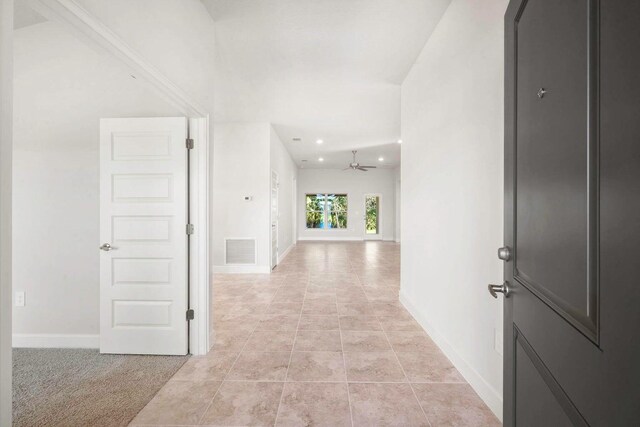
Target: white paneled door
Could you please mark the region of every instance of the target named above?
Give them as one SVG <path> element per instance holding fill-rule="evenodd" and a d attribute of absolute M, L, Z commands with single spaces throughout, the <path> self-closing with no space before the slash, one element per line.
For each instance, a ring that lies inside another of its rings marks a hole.
<path fill-rule="evenodd" d="M 187 118 L 132 118 L 128 119 L 102 119 L 100 125 L 100 245 L 95 245 L 100 254 L 100 353 L 184 355 L 188 350 L 186 310 L 188 302 L 187 236 L 186 232 L 188 195 L 187 186 Z"/>

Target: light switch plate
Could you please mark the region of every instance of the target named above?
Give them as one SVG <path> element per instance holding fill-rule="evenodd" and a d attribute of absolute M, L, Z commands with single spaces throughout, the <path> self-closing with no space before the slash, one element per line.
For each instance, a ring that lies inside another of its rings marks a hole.
<path fill-rule="evenodd" d="M 26 304 L 26 296 L 25 291 L 16 291 L 15 294 L 15 306 L 18 307 L 24 307 Z"/>

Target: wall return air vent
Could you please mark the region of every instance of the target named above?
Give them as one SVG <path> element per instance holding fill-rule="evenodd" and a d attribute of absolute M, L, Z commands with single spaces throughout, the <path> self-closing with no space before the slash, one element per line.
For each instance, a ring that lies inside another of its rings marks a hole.
<path fill-rule="evenodd" d="M 256 238 L 227 238 L 225 241 L 225 264 L 230 265 L 255 265 L 257 261 L 256 258 Z"/>

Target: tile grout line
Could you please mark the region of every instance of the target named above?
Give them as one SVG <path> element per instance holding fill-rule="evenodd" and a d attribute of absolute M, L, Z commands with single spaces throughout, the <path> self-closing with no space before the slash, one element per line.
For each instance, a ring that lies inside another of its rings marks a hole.
<path fill-rule="evenodd" d="M 418 398 L 409 377 L 406 372 L 399 359 L 397 353 L 390 340 L 387 332 L 380 321 L 381 315 L 375 314 L 376 318 L 380 324 L 380 326 L 389 346 L 391 349 L 397 362 L 400 367 L 407 382 L 407 383 L 411 389 L 415 399 L 419 406 L 429 426 L 433 426 L 422 405 L 422 404 Z M 361 277 L 357 274 L 359 282 Z M 369 299 L 368 295 L 366 299 Z"/>
<path fill-rule="evenodd" d="M 306 300 L 307 290 L 306 290 L 309 284 L 310 278 L 310 274 L 308 272 L 305 287 L 305 294 L 301 306 L 297 325 L 291 350 L 290 356 L 285 375 L 281 394 L 274 422 L 274 426 L 276 426 L 278 421 L 278 417 L 279 417 L 288 377 L 290 367 L 296 342 L 297 340 L 298 332 L 305 301 Z"/>
<path fill-rule="evenodd" d="M 352 405 L 350 395 L 349 378 L 348 378 L 346 362 L 342 332 L 342 327 L 340 323 L 340 316 L 338 303 L 336 294 L 336 306 L 338 321 L 338 327 L 340 338 L 342 353 L 343 364 L 344 368 L 346 385 L 347 391 L 348 403 L 350 416 L 351 426 L 354 426 Z"/>
<path fill-rule="evenodd" d="M 226 379 L 225 382 L 232 383 L 308 383 L 319 383 L 334 384 L 346 381 L 328 380 L 294 380 L 290 381 L 278 380 L 242 380 Z M 364 380 L 350 380 L 349 383 L 354 384 L 408 384 L 410 381 L 386 381 L 372 380 L 368 381 Z M 415 382 L 412 384 L 433 384 L 437 385 L 442 384 L 468 384 L 463 382 Z M 351 352 L 352 354 L 391 353 L 391 351 L 382 351 L 378 352 Z M 199 382 L 196 380 L 173 380 L 177 382 Z M 203 382 L 216 382 L 222 380 L 204 380 Z M 337 351 L 332 353 L 338 353 Z"/>
<path fill-rule="evenodd" d="M 270 301 L 269 305 L 273 304 L 275 299 L 284 288 L 294 289 L 298 286 L 283 286 L 288 277 L 300 277 L 299 270 L 307 270 L 302 275 L 303 281 L 305 276 L 307 280 L 295 331 L 293 344 L 290 355 L 289 363 L 285 374 L 285 378 L 282 383 L 283 389 L 278 407 L 274 424 L 277 423 L 279 416 L 282 411 L 282 405 L 284 394 L 284 389 L 287 383 L 336 383 L 336 381 L 290 381 L 289 374 L 293 353 L 302 324 L 301 317 L 303 315 L 305 302 L 313 301 L 311 297 L 317 292 L 311 292 L 311 276 L 315 274 L 321 275 L 331 268 L 332 261 L 335 263 L 335 257 L 330 256 L 325 258 L 323 262 L 312 265 L 312 269 L 308 269 L 308 261 L 305 256 L 306 252 L 301 251 L 302 246 L 298 246 L 297 251 L 292 251 L 293 257 L 288 257 L 291 262 L 287 263 L 287 267 L 291 267 L 289 271 L 278 278 L 280 283 Z M 347 376 L 346 359 L 344 350 L 343 331 L 358 331 L 367 332 L 372 331 L 368 328 L 363 328 L 343 329 L 340 321 L 342 316 L 340 314 L 338 293 L 335 293 L 336 290 L 349 289 L 356 289 L 364 294 L 367 305 L 375 303 L 387 304 L 393 302 L 384 300 L 378 301 L 374 299 L 384 296 L 385 292 L 393 290 L 392 286 L 396 286 L 391 282 L 387 283 L 385 282 L 383 286 L 377 285 L 370 287 L 364 287 L 357 269 L 360 269 L 364 274 L 368 274 L 366 270 L 372 268 L 376 270 L 375 260 L 357 264 L 356 268 L 351 260 L 347 260 L 347 264 L 335 266 L 339 271 L 336 275 L 337 281 L 344 280 L 344 275 L 347 274 L 357 279 L 356 287 L 328 287 L 326 290 L 332 289 L 335 294 L 336 316 L 338 323 L 338 330 L 341 342 L 341 349 L 349 402 L 349 406 L 351 418 L 351 424 L 354 425 L 349 388 L 349 381 Z M 260 328 L 261 320 L 249 333 L 247 340 L 224 377 L 223 382 L 279 382 L 277 381 L 266 381 L 232 380 L 228 379 L 240 356 L 246 349 L 247 344 L 252 336 L 258 331 L 271 331 L 275 332 L 288 331 L 292 331 L 286 327 L 283 329 L 273 328 L 264 329 Z M 355 313 L 353 317 L 369 316 L 376 319 L 380 329 L 375 329 L 375 331 L 382 331 L 395 356 L 396 360 L 400 363 L 397 354 L 391 345 L 389 337 L 386 329 L 382 327 L 381 317 L 374 309 L 371 313 Z M 234 297 L 234 301 L 231 306 L 231 310 L 245 305 L 242 302 L 242 295 L 246 295 L 261 281 L 256 280 L 250 288 L 246 290 L 239 296 Z M 408 382 L 358 381 L 352 383 L 376 383 L 405 384 Z M 318 331 L 322 332 L 335 331 L 335 329 L 321 329 L 311 328 L 302 331 Z M 322 316 L 333 317 L 330 313 L 308 313 L 309 316 Z M 384 264 L 376 268 L 386 275 L 386 271 L 391 269 Z M 333 351 L 304 350 L 300 352 L 315 352 L 315 351 L 328 353 Z M 312 289 L 321 294 L 322 293 L 321 285 Z M 355 302 L 348 298 L 344 304 Z M 406 373 L 400 364 L 401 368 L 406 379 L 408 380 Z M 263 318 L 267 313 L 261 313 L 259 317 Z M 412 390 L 417 401 L 416 391 L 412 389 Z M 208 411 L 212 403 L 210 403 L 205 412 Z M 214 396 L 213 401 L 219 392 L 219 389 Z M 363 255 L 360 251 L 357 255 Z M 397 303 L 397 299 L 393 301 Z"/>
<path fill-rule="evenodd" d="M 255 326 L 254 329 L 250 332 L 248 337 L 232 364 L 222 380 L 216 391 L 207 405 L 201 416 L 200 416 L 198 420 L 198 424 L 200 424 L 213 402 L 224 382 L 235 365 L 240 355 L 244 349 L 250 338 L 255 330 Z M 231 309 L 235 308 L 240 302 L 236 302 Z M 248 288 L 240 297 L 245 294 L 250 290 Z M 252 288 L 255 283 L 255 280 L 251 286 Z"/>
<path fill-rule="evenodd" d="M 410 379 L 400 361 L 396 351 L 392 345 L 387 333 L 387 332 L 383 327 L 383 332 L 392 350 L 397 362 L 401 369 L 405 377 L 420 408 L 426 419 L 429 426 L 432 426 L 432 423 L 427 415 L 421 402 L 418 398 L 412 383 Z"/>
<path fill-rule="evenodd" d="M 198 420 L 198 425 L 200 425 L 209 409 L 230 373 L 235 366 L 239 358 L 257 327 L 257 324 L 250 333 L 239 352 L 235 359 L 233 363 L 225 375 L 213 396 L 207 405 L 204 411 Z M 248 288 L 245 292 L 246 293 L 248 292 Z"/>

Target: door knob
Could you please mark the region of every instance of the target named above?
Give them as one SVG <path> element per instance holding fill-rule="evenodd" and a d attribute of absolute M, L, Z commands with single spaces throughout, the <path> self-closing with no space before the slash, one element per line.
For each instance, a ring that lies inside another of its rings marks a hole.
<path fill-rule="evenodd" d="M 116 248 L 113 248 L 109 243 L 105 243 L 100 246 L 100 250 L 105 251 L 110 251 Z"/>
<path fill-rule="evenodd" d="M 509 261 L 511 258 L 511 249 L 507 246 L 505 246 L 498 249 L 498 258 L 501 260 L 505 261 Z"/>
<path fill-rule="evenodd" d="M 497 298 L 497 293 L 503 293 L 505 298 L 508 298 L 510 294 L 510 289 L 506 282 L 501 285 L 497 285 L 489 284 L 488 287 L 489 293 L 495 298 Z"/>

